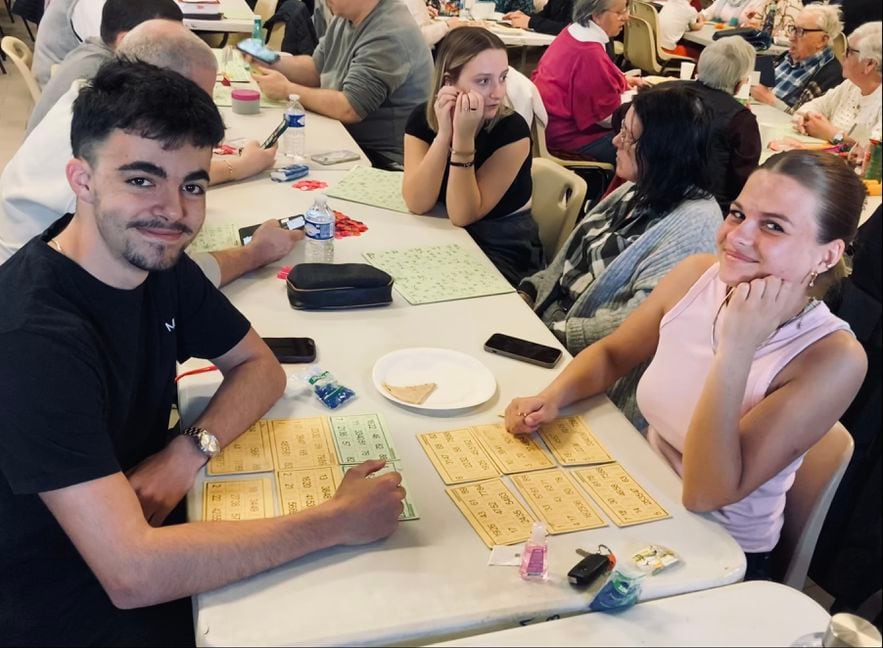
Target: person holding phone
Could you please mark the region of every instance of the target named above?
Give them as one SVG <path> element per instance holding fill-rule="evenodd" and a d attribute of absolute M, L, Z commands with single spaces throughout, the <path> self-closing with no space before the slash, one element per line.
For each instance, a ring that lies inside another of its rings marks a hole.
<path fill-rule="evenodd" d="M 490 31 L 477 27 L 460 27 L 444 38 L 438 47 L 431 100 L 413 111 L 406 127 L 403 196 L 408 208 L 415 213 L 424 214 L 440 202 L 446 206 L 448 217 L 453 224 L 465 228 L 503 275 L 513 284 L 543 266 L 542 249 L 536 224 L 529 207 L 532 192 L 530 130 L 523 118 L 512 109 L 505 89 L 509 68 L 505 44 Z"/>
<path fill-rule="evenodd" d="M 252 74 L 265 95 L 273 99 L 286 100 L 290 94 L 298 94 L 304 109 L 341 121 L 376 167 L 401 170 L 402 161 L 402 139 L 407 117 L 415 107 L 424 101 L 432 69 L 432 57 L 420 31 L 405 5 L 399 0 L 334 0 L 332 4 L 335 16 L 312 55 L 284 56 L 274 63 L 256 65 Z"/>
<path fill-rule="evenodd" d="M 787 492 L 804 455 L 842 415 L 857 393 L 867 369 L 867 356 L 847 324 L 816 299 L 838 277 L 843 252 L 855 235 L 865 195 L 863 184 L 841 159 L 822 152 L 792 151 L 772 157 L 751 176 L 717 232 L 717 255 L 692 256 L 678 264 L 617 330 L 581 352 L 553 382 L 536 396 L 513 399 L 504 413 L 507 429 L 514 434 L 528 433 L 556 417 L 560 408 L 608 389 L 615 380 L 643 362 L 650 361 L 637 389 L 638 405 L 649 423 L 647 439 L 683 479 L 683 504 L 691 511 L 712 513 L 742 547 L 748 562 L 746 579 L 769 577 L 769 555 L 778 542 Z"/>

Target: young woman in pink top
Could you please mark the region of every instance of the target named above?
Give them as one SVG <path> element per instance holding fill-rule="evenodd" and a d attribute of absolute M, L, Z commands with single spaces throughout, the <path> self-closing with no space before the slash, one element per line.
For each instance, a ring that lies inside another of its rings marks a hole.
<path fill-rule="evenodd" d="M 652 359 L 637 389 L 638 404 L 649 425 L 648 440 L 683 478 L 683 504 L 692 511 L 711 513 L 738 540 L 748 559 L 748 579 L 769 577 L 768 556 L 778 541 L 787 491 L 806 451 L 837 421 L 857 393 L 867 368 L 867 358 L 846 324 L 810 296 L 832 282 L 844 250 L 855 234 L 865 193 L 863 185 L 841 160 L 823 152 L 793 151 L 773 157 L 752 174 L 717 233 L 718 256 L 698 255 L 679 263 L 616 331 L 583 351 L 547 388 L 535 396 L 514 399 L 506 409 L 506 427 L 514 434 L 530 433 L 557 416 L 560 408 L 603 391 L 638 364 Z"/>

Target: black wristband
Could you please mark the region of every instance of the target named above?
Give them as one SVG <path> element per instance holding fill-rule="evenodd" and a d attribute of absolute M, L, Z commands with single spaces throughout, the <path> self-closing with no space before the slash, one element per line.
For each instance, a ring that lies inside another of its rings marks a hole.
<path fill-rule="evenodd" d="M 454 167 L 463 168 L 469 168 L 474 166 L 474 160 L 466 162 L 461 162 L 449 161 L 449 165 Z"/>

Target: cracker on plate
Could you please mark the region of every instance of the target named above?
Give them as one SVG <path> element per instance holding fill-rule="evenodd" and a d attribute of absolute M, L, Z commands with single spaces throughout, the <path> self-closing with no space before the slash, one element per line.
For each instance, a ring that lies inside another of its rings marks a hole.
<path fill-rule="evenodd" d="M 428 383 L 415 385 L 399 386 L 394 386 L 384 382 L 383 386 L 386 391 L 397 399 L 404 402 L 417 405 L 422 404 L 437 387 L 437 383 Z"/>

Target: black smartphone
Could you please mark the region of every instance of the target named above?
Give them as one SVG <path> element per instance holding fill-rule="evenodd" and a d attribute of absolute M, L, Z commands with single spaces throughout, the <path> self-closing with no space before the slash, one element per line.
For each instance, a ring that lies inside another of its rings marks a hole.
<path fill-rule="evenodd" d="M 281 136 L 287 128 L 287 122 L 284 118 L 279 125 L 274 129 L 261 146 L 265 149 L 272 147 Z"/>
<path fill-rule="evenodd" d="M 281 227 L 288 230 L 301 229 L 305 226 L 305 219 L 303 214 L 298 214 L 293 216 L 277 219 Z M 238 232 L 240 240 L 243 246 L 248 244 L 251 240 L 255 232 L 260 226 L 260 224 L 240 228 Z"/>
<path fill-rule="evenodd" d="M 241 41 L 236 44 L 236 48 L 248 55 L 261 62 L 270 65 L 278 61 L 280 57 L 279 53 L 275 52 L 264 45 L 259 39 L 249 38 Z"/>
<path fill-rule="evenodd" d="M 308 363 L 313 362 L 316 358 L 316 346 L 313 338 L 299 337 L 289 337 L 287 338 L 263 338 L 264 342 L 266 343 L 280 363 Z"/>
<path fill-rule="evenodd" d="M 559 360 L 562 354 L 561 350 L 503 334 L 495 333 L 485 342 L 484 349 L 489 352 L 549 368 L 553 367 Z"/>

